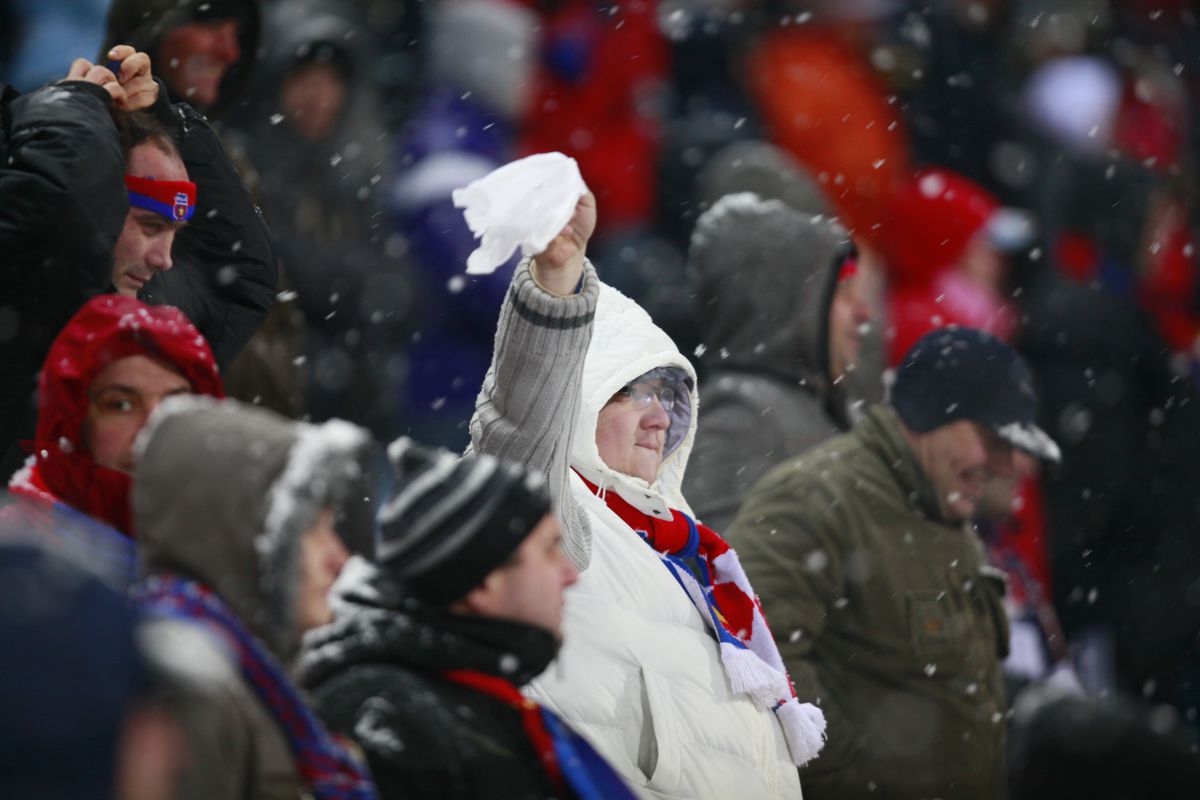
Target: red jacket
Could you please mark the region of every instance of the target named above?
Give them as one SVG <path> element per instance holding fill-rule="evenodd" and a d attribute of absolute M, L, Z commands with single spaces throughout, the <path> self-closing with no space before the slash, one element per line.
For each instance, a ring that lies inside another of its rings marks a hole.
<path fill-rule="evenodd" d="M 130 474 L 95 464 L 88 452 L 81 432 L 89 410 L 89 388 L 99 373 L 112 362 L 130 355 L 150 355 L 166 361 L 185 376 L 195 393 L 224 398 L 223 386 L 212 353 L 203 337 L 178 309 L 167 306 L 148 306 L 133 298 L 116 295 L 101 295 L 85 303 L 57 336 L 44 362 L 39 380 L 37 438 L 31 443 L 34 457 L 11 480 L 8 488 L 16 494 L 49 502 L 62 502 L 131 536 Z"/>

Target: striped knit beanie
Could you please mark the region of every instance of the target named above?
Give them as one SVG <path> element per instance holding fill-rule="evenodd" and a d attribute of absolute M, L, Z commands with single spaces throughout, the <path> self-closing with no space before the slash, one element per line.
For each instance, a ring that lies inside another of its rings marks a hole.
<path fill-rule="evenodd" d="M 432 605 L 445 605 L 463 598 L 496 568 L 506 562 L 544 516 L 552 510 L 545 476 L 516 464 L 485 455 L 457 456 L 447 450 L 424 448 L 405 436 L 389 445 L 388 456 L 397 477 L 397 492 L 382 508 L 379 515 L 380 530 L 375 562 L 400 580 L 409 596 Z"/>

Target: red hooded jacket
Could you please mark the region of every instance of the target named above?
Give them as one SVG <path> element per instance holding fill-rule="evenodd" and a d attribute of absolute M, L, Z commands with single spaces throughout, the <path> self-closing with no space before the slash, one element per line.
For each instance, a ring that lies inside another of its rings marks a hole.
<path fill-rule="evenodd" d="M 44 362 L 39 380 L 39 402 L 36 438 L 32 443 L 34 457 L 9 482 L 12 493 L 48 502 L 61 502 L 132 537 L 130 499 L 131 475 L 95 464 L 87 450 L 82 431 L 90 406 L 89 389 L 100 372 L 112 362 L 131 355 L 149 355 L 167 362 L 190 382 L 193 392 L 222 398 L 225 392 L 211 351 L 205 339 L 178 309 L 166 306 L 150 307 L 131 297 L 104 294 L 85 303 L 57 336 Z"/>

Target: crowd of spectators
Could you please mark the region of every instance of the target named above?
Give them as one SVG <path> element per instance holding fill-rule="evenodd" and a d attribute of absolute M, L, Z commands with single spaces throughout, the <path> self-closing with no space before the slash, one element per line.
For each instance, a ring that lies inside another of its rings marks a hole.
<path fill-rule="evenodd" d="M 1190 796 L 1200 770 L 1200 44 L 1200 12 L 1181 0 L 109 0 L 0 4 L 0 464 L 12 503 L 0 509 L 0 563 L 7 630 L 23 638 L 0 663 L 69 636 L 112 680 L 88 679 L 70 700 L 28 663 L 0 688 L 31 735 L 0 744 L 0 783 L 23 797 L 56 780 L 118 787 L 119 797 L 295 796 L 352 797 L 394 796 L 422 769 L 414 793 L 488 794 L 478 775 L 532 769 L 506 796 L 711 796 L 795 796 L 794 772 L 811 797 L 867 794 L 978 796 L 984 786 L 1019 797 L 1064 797 L 1053 763 L 1109 796 Z M 476 240 L 451 192 L 527 154 L 566 153 L 590 190 L 548 251 L 479 276 L 464 272 Z M 907 595 L 913 645 L 930 679 L 971 695 L 969 744 L 937 747 L 941 729 L 837 660 L 861 651 L 899 686 L 918 685 L 854 609 L 888 587 Z M 953 563 L 931 581 L 879 559 L 889 537 L 969 526 L 968 546 L 928 550 Z M 959 457 L 937 432 L 975 425 L 988 479 L 941 495 L 940 471 Z M 745 700 L 726 647 L 778 666 L 792 695 Z M 612 407 L 641 408 L 629 431 L 659 431 L 652 467 L 605 444 Z M 941 376 L 913 397 L 932 348 L 968 350 L 974 382 Z M 973 617 L 960 660 L 939 661 L 960 619 L 921 593 L 940 584 Z M 471 741 L 461 704 L 495 723 L 494 743 L 538 730 L 502 759 Z M 114 599 L 132 590 L 137 613 L 203 621 L 222 632 L 218 646 L 134 615 Z M 963 761 L 944 774 L 885 750 L 904 718 L 929 759 Z M 446 737 L 401 754 L 423 720 L 438 719 Z M 539 722 L 513 723 L 519 688 L 539 702 Z M 53 773 L 53 752 L 92 758 L 76 775 Z M 566 611 L 549 622 L 525 604 L 562 601 Z M 735 577 L 721 557 L 730 543 L 745 552 Z M 460 506 L 463 486 L 479 494 L 479 519 Z M 542 582 L 533 601 L 511 594 L 524 579 Z M 861 488 L 892 474 L 898 494 Z M 36 723 L 39 701 L 64 725 Z M 392 680 L 429 707 L 406 707 Z M 426 451 L 399 436 L 467 455 Z M 319 628 L 301 659 L 301 633 Z"/>

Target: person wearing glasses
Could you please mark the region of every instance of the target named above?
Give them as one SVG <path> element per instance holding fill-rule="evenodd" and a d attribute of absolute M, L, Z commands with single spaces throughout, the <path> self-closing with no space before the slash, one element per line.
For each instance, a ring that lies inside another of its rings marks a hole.
<path fill-rule="evenodd" d="M 752 588 L 721 535 L 695 520 L 680 487 L 696 433 L 697 402 L 695 369 L 636 303 L 600 281 L 584 253 L 596 221 L 595 199 L 588 193 L 577 205 L 572 219 L 545 251 L 518 266 L 501 312 L 494 355 L 471 421 L 472 450 L 518 461 L 546 474 L 564 532 L 564 549 L 581 576 L 567 591 L 559 662 L 531 683 L 528 692 L 581 733 L 641 796 L 661 798 L 800 798 L 797 766 L 816 756 L 823 744 L 824 718 L 816 707 L 796 697 Z"/>

